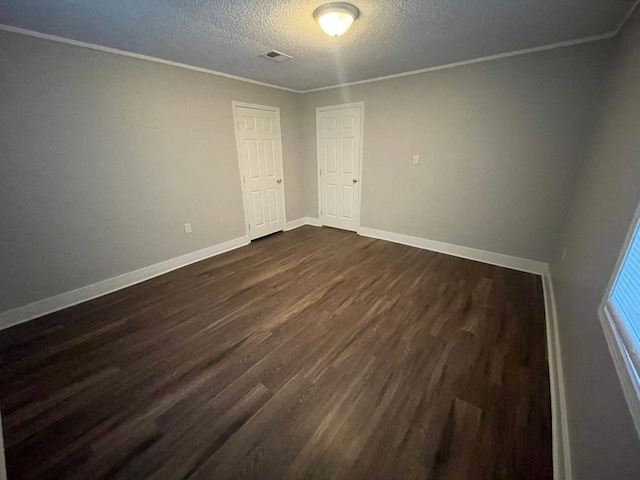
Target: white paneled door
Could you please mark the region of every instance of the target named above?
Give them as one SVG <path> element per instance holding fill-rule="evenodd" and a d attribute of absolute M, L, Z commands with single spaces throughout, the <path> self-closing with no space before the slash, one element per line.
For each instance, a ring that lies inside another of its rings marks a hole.
<path fill-rule="evenodd" d="M 271 107 L 247 106 L 234 103 L 238 147 L 249 232 L 251 240 L 285 229 L 285 213 L 282 150 L 281 144 L 279 110 Z"/>
<path fill-rule="evenodd" d="M 360 170 L 362 139 L 363 104 L 317 108 L 317 137 L 319 180 L 320 218 L 323 225 L 354 231 L 358 231 L 360 220 Z"/>

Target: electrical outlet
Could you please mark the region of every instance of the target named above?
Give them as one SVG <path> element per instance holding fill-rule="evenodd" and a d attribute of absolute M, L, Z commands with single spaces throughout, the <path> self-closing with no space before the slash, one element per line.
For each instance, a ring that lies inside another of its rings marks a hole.
<path fill-rule="evenodd" d="M 192 227 L 190 223 L 186 223 L 185 225 L 184 223 L 184 228 L 185 234 L 189 234 L 192 233 Z"/>
<path fill-rule="evenodd" d="M 418 155 L 414 155 L 413 158 L 413 163 L 414 165 L 418 165 L 420 160 L 420 156 Z"/>

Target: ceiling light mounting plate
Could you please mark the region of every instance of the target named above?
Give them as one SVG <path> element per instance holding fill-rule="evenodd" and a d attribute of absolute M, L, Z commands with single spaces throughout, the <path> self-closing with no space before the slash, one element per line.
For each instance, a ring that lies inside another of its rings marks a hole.
<path fill-rule="evenodd" d="M 339 36 L 343 34 L 350 28 L 352 23 L 358 18 L 360 12 L 357 7 L 351 4 L 342 2 L 335 2 L 323 5 L 319 7 L 314 11 L 313 16 L 327 34 L 331 36 Z"/>

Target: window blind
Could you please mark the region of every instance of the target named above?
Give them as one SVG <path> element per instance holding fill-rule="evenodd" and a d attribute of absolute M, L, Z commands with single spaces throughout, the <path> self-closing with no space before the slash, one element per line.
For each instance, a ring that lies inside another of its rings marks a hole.
<path fill-rule="evenodd" d="M 627 324 L 630 331 L 629 332 L 633 338 L 636 348 L 640 346 L 640 221 L 636 227 L 627 251 L 620 268 L 610 296 L 611 301 L 613 302 L 619 315 L 623 317 Z"/>

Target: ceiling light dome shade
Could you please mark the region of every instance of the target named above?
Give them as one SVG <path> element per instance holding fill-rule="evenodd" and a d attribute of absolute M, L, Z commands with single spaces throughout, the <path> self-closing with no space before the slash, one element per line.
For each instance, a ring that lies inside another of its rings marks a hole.
<path fill-rule="evenodd" d="M 315 10 L 313 15 L 320 25 L 323 30 L 330 36 L 339 36 L 345 33 L 351 26 L 354 21 L 359 15 L 359 10 L 353 5 L 346 3 L 332 3 L 321 6 Z"/>

